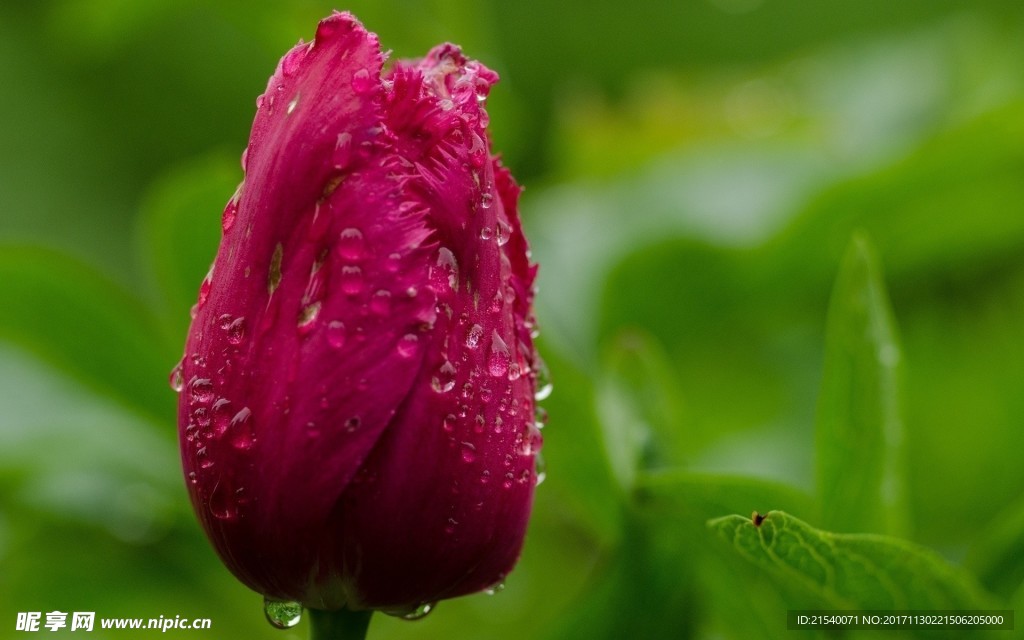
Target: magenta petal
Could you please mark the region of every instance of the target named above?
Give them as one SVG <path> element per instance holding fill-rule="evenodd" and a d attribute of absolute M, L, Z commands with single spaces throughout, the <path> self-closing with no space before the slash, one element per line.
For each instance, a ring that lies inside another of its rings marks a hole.
<path fill-rule="evenodd" d="M 481 590 L 502 579 L 514 566 L 523 541 L 535 483 L 534 460 L 541 439 L 534 423 L 535 355 L 532 342 L 532 268 L 516 210 L 519 188 L 491 155 L 482 103 L 497 75 L 448 44 L 436 48 L 421 61 L 397 63 L 384 80 L 378 42 L 350 14 L 336 13 L 320 23 L 314 43 L 297 45 L 283 59 L 260 99 L 249 145 L 243 158 L 246 179 L 223 213 L 224 238 L 210 274 L 202 284 L 179 376 L 184 386 L 179 406 L 182 459 L 194 508 L 223 561 L 244 583 L 266 595 L 321 608 L 373 608 L 402 612 L 427 602 Z"/>

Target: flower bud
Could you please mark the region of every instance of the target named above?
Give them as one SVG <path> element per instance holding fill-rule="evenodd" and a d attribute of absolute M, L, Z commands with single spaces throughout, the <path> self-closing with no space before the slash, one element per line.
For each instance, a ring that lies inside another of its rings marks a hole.
<path fill-rule="evenodd" d="M 182 459 L 193 507 L 222 560 L 243 583 L 268 597 L 320 609 L 377 609 L 401 614 L 432 602 L 482 590 L 500 582 L 515 564 L 522 545 L 536 481 L 535 460 L 542 440 L 533 417 L 538 364 L 531 336 L 534 276 L 517 212 L 518 186 L 491 153 L 483 104 L 497 75 L 450 44 L 436 47 L 422 60 L 396 62 L 383 78 L 379 41 L 348 13 L 336 13 L 320 22 L 313 42 L 296 46 L 284 56 L 258 103 L 250 141 L 241 161 L 246 177 L 223 211 L 223 238 L 213 266 L 200 288 L 183 360 L 171 377 L 179 391 L 179 430 Z"/>

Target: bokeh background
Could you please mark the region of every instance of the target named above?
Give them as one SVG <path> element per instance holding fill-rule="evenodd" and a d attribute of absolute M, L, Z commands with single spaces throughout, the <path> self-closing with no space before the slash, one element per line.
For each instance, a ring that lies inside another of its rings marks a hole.
<path fill-rule="evenodd" d="M 538 300 L 542 350 L 554 379 L 544 451 L 548 466 L 521 564 L 501 593 L 445 602 L 419 623 L 376 617 L 370 638 L 783 638 L 786 601 L 759 567 L 730 557 L 703 525 L 709 517 L 779 508 L 823 528 L 844 503 L 822 504 L 820 430 L 830 295 L 851 237 L 859 229 L 875 248 L 887 291 L 901 376 L 895 388 L 905 437 L 895 470 L 905 482 L 899 534 L 968 570 L 999 602 L 1024 605 L 1024 9 L 1019 0 L 818 0 L 562 0 L 500 0 L 217 2 L 174 0 L 20 0 L 0 4 L 0 637 L 14 637 L 16 611 L 96 611 L 98 616 L 212 618 L 213 631 L 169 632 L 179 638 L 305 638 L 307 625 L 277 632 L 262 619 L 261 599 L 233 579 L 212 553 L 188 505 L 178 461 L 173 394 L 165 381 L 183 345 L 190 304 L 218 243 L 220 211 L 242 177 L 238 160 L 261 92 L 279 57 L 333 8 L 352 10 L 399 57 L 416 57 L 440 41 L 454 41 L 503 76 L 489 102 L 495 146 L 525 188 L 521 210 L 541 271 Z M 649 500 L 650 486 L 667 487 L 668 500 Z M 153 637 L 121 630 L 109 637 Z"/>

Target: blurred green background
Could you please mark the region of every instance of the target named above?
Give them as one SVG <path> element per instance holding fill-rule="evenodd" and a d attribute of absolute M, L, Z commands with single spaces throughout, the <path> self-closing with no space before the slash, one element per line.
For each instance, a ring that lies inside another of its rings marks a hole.
<path fill-rule="evenodd" d="M 454 41 L 503 76 L 489 102 L 495 146 L 525 188 L 521 210 L 540 270 L 538 302 L 542 349 L 555 383 L 544 450 L 548 465 L 522 561 L 502 593 L 444 602 L 421 623 L 376 617 L 370 638 L 784 638 L 786 608 L 834 601 L 740 558 L 704 525 L 709 518 L 779 508 L 818 528 L 847 533 L 888 533 L 930 548 L 987 602 L 1024 609 L 1024 7 L 1018 0 L 860 0 L 501 1 L 497 0 L 355 1 L 343 6 L 316 1 L 48 0 L 0 3 L 0 637 L 14 637 L 16 611 L 95 611 L 101 617 L 210 617 L 213 631 L 169 632 L 168 638 L 305 638 L 307 627 L 275 631 L 262 618 L 260 598 L 233 580 L 211 551 L 188 505 L 178 461 L 173 395 L 165 379 L 181 352 L 193 296 L 219 241 L 219 212 L 241 178 L 239 163 L 259 95 L 280 56 L 333 8 L 352 10 L 399 57 L 416 57 L 440 41 Z M 846 422 L 863 427 L 845 440 L 836 436 Z M 121 630 L 110 637 L 153 637 Z"/>

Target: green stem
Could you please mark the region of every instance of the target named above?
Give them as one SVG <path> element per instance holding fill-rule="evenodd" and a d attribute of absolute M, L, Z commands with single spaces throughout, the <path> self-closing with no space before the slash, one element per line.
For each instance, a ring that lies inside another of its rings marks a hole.
<path fill-rule="evenodd" d="M 345 609 L 330 611 L 308 609 L 311 625 L 311 640 L 364 640 L 366 635 L 371 617 L 373 611 L 352 611 Z"/>

